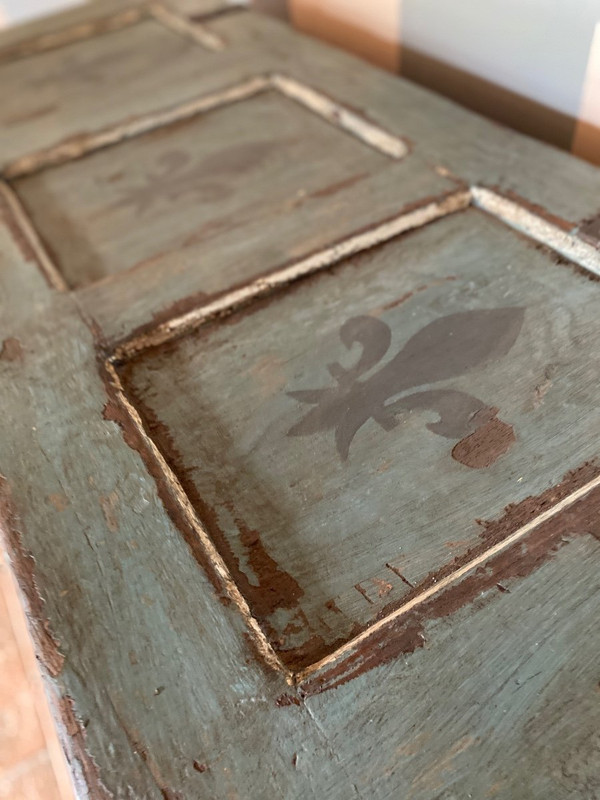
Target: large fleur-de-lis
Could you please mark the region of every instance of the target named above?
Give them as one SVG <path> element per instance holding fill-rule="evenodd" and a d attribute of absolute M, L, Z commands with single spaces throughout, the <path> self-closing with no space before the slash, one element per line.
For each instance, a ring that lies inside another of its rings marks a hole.
<path fill-rule="evenodd" d="M 367 316 L 352 317 L 340 329 L 341 341 L 348 350 L 356 343 L 361 346 L 362 352 L 356 364 L 348 370 L 338 363 L 329 364 L 327 369 L 338 385 L 330 388 L 290 391 L 287 395 L 303 403 L 315 406 L 287 432 L 289 436 L 302 436 L 333 429 L 338 453 L 343 461 L 348 458 L 351 443 L 358 430 L 371 418 L 387 431 L 398 425 L 398 412 L 415 408 L 435 410 L 440 419 L 426 426 L 432 432 L 450 438 L 460 438 L 471 434 L 494 416 L 497 411 L 476 398 L 462 391 L 447 389 L 409 391 L 419 387 L 457 377 L 506 355 L 515 343 L 523 323 L 524 309 L 519 306 L 461 312 L 445 316 L 428 324 L 409 339 L 396 356 L 367 378 L 360 378 L 385 357 L 391 342 L 390 327 L 378 318 Z"/>

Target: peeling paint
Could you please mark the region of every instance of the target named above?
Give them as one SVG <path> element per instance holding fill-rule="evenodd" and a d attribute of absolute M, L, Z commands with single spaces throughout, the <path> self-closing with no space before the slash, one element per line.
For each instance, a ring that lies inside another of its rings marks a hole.
<path fill-rule="evenodd" d="M 35 562 L 33 556 L 23 547 L 22 536 L 23 526 L 13 503 L 8 482 L 0 475 L 0 533 L 5 541 L 11 565 L 27 604 L 31 629 L 41 660 L 52 677 L 56 677 L 61 673 L 64 663 L 64 657 L 59 649 L 59 644 L 50 630 L 44 607 L 44 602 L 39 593 L 35 577 Z"/>
<path fill-rule="evenodd" d="M 0 360 L 11 362 L 23 361 L 24 356 L 24 351 L 18 338 L 8 337 L 3 342 L 0 351 Z"/>

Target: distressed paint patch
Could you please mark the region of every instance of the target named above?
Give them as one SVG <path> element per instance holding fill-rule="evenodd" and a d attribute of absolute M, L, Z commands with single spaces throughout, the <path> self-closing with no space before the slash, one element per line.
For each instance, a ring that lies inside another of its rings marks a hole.
<path fill-rule="evenodd" d="M 69 499 L 63 494 L 58 493 L 48 495 L 46 499 L 48 503 L 54 507 L 56 511 L 61 512 L 65 510 L 69 505 Z"/>
<path fill-rule="evenodd" d="M 58 702 L 58 709 L 62 722 L 69 737 L 70 750 L 69 757 L 79 762 L 89 795 L 90 800 L 109 800 L 113 796 L 103 784 L 98 767 L 94 759 L 87 749 L 85 727 L 76 714 L 72 698 L 66 694 Z"/>
<path fill-rule="evenodd" d="M 18 338 L 12 337 L 8 337 L 3 342 L 0 351 L 0 360 L 11 362 L 22 361 L 24 357 L 24 351 Z"/>
<path fill-rule="evenodd" d="M 580 224 L 579 229 L 579 235 L 595 246 L 600 247 L 600 214 L 589 218 Z"/>
<path fill-rule="evenodd" d="M 63 669 L 64 657 L 59 648 L 60 644 L 51 632 L 45 610 L 45 603 L 39 593 L 35 576 L 35 563 L 32 555 L 25 549 L 22 539 L 23 526 L 13 502 L 8 482 L 0 474 L 0 533 L 5 541 L 14 573 L 28 605 L 28 615 L 34 640 L 41 660 L 52 677 L 57 677 Z"/>
<path fill-rule="evenodd" d="M 494 417 L 493 418 L 456 444 L 452 451 L 452 457 L 457 461 L 470 468 L 481 469 L 491 466 L 499 457 L 507 452 L 516 440 L 514 430 L 512 426 Z"/>
<path fill-rule="evenodd" d="M 338 687 L 376 667 L 381 666 L 423 647 L 426 641 L 425 627 L 428 622 L 455 614 L 462 609 L 497 592 L 499 597 L 507 593 L 506 582 L 527 577 L 549 560 L 575 536 L 590 535 L 600 541 L 600 487 L 595 487 L 574 503 L 533 529 L 515 544 L 493 556 L 485 563 L 474 568 L 462 578 L 379 629 L 322 672 L 299 682 L 301 696 L 308 696 Z M 566 475 L 560 484 L 535 497 L 528 497 L 520 503 L 507 506 L 504 515 L 495 521 L 482 522 L 487 540 L 484 549 L 503 539 L 598 475 L 599 469 L 591 462 Z M 473 549 L 425 580 L 406 600 L 417 597 L 427 588 L 446 577 L 475 556 Z"/>
<path fill-rule="evenodd" d="M 115 490 L 105 495 L 101 495 L 99 499 L 100 504 L 108 530 L 114 533 L 119 530 L 119 524 L 117 515 L 117 511 L 119 503 L 119 496 L 116 490 Z"/>

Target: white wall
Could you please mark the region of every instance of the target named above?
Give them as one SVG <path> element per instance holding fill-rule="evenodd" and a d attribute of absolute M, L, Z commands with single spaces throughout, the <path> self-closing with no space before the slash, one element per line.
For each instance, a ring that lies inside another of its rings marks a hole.
<path fill-rule="evenodd" d="M 500 86 L 531 98 L 558 111 L 574 116 L 578 113 L 581 93 L 595 25 L 600 19 L 600 0 L 402 0 L 402 43 L 488 80 Z"/>
<path fill-rule="evenodd" d="M 84 0 L 0 0 L 0 25 L 15 24 L 22 22 L 71 6 L 81 3 Z"/>

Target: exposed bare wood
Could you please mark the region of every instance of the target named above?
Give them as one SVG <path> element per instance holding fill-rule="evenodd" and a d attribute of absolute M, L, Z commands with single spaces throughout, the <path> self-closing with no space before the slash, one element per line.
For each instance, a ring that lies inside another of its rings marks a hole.
<path fill-rule="evenodd" d="M 524 233 L 540 243 L 544 244 L 593 273 L 600 276 L 600 253 L 597 248 L 575 235 L 570 234 L 548 221 L 533 213 L 523 206 L 484 187 L 473 187 L 472 192 L 473 202 L 478 207 L 502 220 L 506 224 Z"/>
<path fill-rule="evenodd" d="M 312 88 L 282 74 L 273 74 L 272 79 L 273 85 L 289 97 L 309 108 L 329 121 L 361 139 L 372 147 L 379 150 L 392 158 L 399 159 L 404 157 L 408 152 L 408 148 L 405 142 L 398 137 L 390 134 Z"/>
<path fill-rule="evenodd" d="M 230 313 L 235 309 L 263 295 L 321 269 L 328 267 L 354 254 L 372 247 L 410 230 L 420 227 L 449 214 L 455 213 L 468 207 L 470 200 L 469 192 L 458 191 L 440 200 L 425 205 L 349 238 L 311 256 L 277 271 L 266 277 L 258 279 L 213 301 L 157 327 L 150 333 L 123 343 L 115 350 L 114 357 L 118 360 L 128 359 L 145 348 L 159 345 L 191 330 L 212 318 Z"/>

